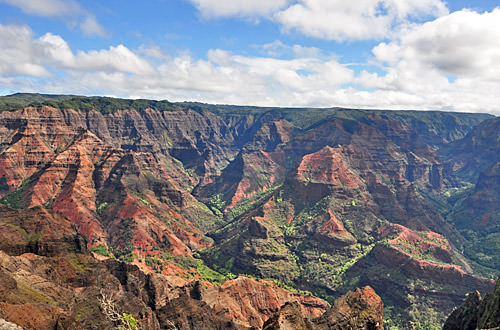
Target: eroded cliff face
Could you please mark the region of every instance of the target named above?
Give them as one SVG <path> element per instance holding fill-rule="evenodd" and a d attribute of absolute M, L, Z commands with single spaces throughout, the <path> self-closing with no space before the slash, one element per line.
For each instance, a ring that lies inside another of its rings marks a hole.
<path fill-rule="evenodd" d="M 284 305 L 278 313 L 277 313 L 264 324 L 263 330 L 282 330 L 305 329 L 303 330 L 352 329 L 383 330 L 383 302 L 370 286 L 368 286 L 353 292 L 351 291 L 335 301 L 331 307 L 322 315 L 316 318 L 304 318 L 300 313 L 300 309 L 298 303 L 288 303 Z"/>
<path fill-rule="evenodd" d="M 463 164 L 440 151 L 465 135 L 484 117 L 465 114 L 365 111 L 338 109 L 243 109 L 221 106 L 180 104 L 170 111 L 122 109 L 108 113 L 92 110 L 58 109 L 44 106 L 0 113 L 0 195 L 2 203 L 15 209 L 5 209 L 6 220 L 0 223 L 0 236 L 15 238 L 12 243 L 0 243 L 0 247 L 14 258 L 24 258 L 24 252 L 51 259 L 63 249 L 85 255 L 88 248 L 103 260 L 111 256 L 127 262 L 129 266 L 110 260 L 103 262 L 122 287 L 128 285 L 123 272 L 154 278 L 162 285 L 140 280 L 132 292 L 152 311 L 146 322 L 166 327 L 173 322 L 185 328 L 203 325 L 241 327 L 260 326 L 287 301 L 298 301 L 305 312 L 315 317 L 324 309 L 322 303 L 313 299 L 288 293 L 270 283 L 240 278 L 220 285 L 224 278 L 244 274 L 267 278 L 331 299 L 360 285 L 370 285 L 388 301 L 388 311 L 401 302 L 402 309 L 387 314 L 402 324 L 427 318 L 411 312 L 414 305 L 424 311 L 437 310 L 436 323 L 470 289 L 488 290 L 493 282 L 475 277 L 470 262 L 460 252 L 467 238 L 445 219 L 453 207 L 447 198 L 457 198 L 466 186 L 460 180 L 471 159 L 464 156 Z M 494 198 L 482 192 L 496 189 L 491 180 L 497 174 L 494 167 L 483 175 L 471 200 L 492 200 L 490 214 L 494 211 Z M 13 221 L 25 211 L 45 221 L 38 223 L 26 222 L 20 230 Z M 138 294 L 140 285 L 151 285 L 155 296 L 166 300 L 151 302 Z M 51 222 L 68 224 L 73 232 L 52 236 Z M 50 229 L 37 231 L 33 239 L 22 232 L 31 226 Z M 241 303 L 246 291 L 260 293 L 248 302 Z M 144 273 L 172 277 L 168 282 Z M 197 280 L 209 289 L 201 289 L 191 282 Z M 451 290 L 442 279 L 449 279 L 455 287 Z M 185 318 L 188 314 L 200 315 L 199 319 Z M 98 297 L 95 288 L 86 295 Z M 448 150 L 463 150 L 453 144 Z M 464 143 L 477 141 L 467 136 Z M 75 251 L 75 239 L 81 246 Z"/>
<path fill-rule="evenodd" d="M 29 108 L 11 113 L 2 113 L 3 149 L 0 156 L 1 174 L 5 184 L 1 192 L 5 203 L 18 208 L 47 207 L 63 215 L 77 227 L 79 232 L 89 239 L 89 247 L 101 245 L 115 249 L 125 256 L 135 250 L 135 256 L 147 255 L 163 246 L 175 254 L 189 255 L 192 248 L 200 248 L 210 245 L 210 240 L 204 240 L 201 232 L 212 224 L 213 214 L 189 193 L 202 179 L 194 174 L 190 174 L 179 161 L 170 156 L 180 144 L 190 148 L 209 136 L 215 148 L 223 148 L 225 143 L 217 144 L 222 137 L 209 132 L 191 132 L 187 124 L 180 130 L 177 123 L 182 122 L 182 116 L 191 116 L 192 125 L 201 129 L 212 127 L 201 123 L 198 113 L 176 113 L 181 119 L 169 114 L 159 117 L 160 113 L 147 111 L 140 115 L 134 111 L 120 111 L 106 117 L 96 111 L 82 112 L 44 107 L 40 109 Z M 218 164 L 207 150 L 206 163 Z M 198 137 L 199 141 L 189 141 L 188 132 Z M 227 151 L 212 151 L 218 157 L 223 157 Z M 218 165 L 212 165 L 209 171 L 215 170 Z"/>
<path fill-rule="evenodd" d="M 162 329 L 174 326 L 180 329 L 247 329 L 260 326 L 285 303 L 294 302 L 301 306 L 303 317 L 320 316 L 329 305 L 321 299 L 290 292 L 277 286 L 272 281 L 263 281 L 242 277 L 227 281 L 222 285 L 186 279 L 179 276 L 169 276 L 141 271 L 138 267 L 112 259 L 98 260 L 87 251 L 85 238 L 77 232 L 67 219 L 38 207 L 23 212 L 4 207 L 0 210 L 2 242 L 0 253 L 0 317 L 4 320 L 27 329 L 89 329 L 94 328 L 113 329 L 121 323 L 110 319 L 103 299 L 121 315 L 125 313 L 132 315 L 143 329 Z"/>

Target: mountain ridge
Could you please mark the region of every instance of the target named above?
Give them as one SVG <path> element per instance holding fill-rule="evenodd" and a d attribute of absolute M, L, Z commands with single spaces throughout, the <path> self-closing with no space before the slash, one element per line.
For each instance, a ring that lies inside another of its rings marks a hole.
<path fill-rule="evenodd" d="M 499 270 L 478 263 L 468 225 L 458 226 L 457 212 L 479 212 L 465 199 L 456 200 L 474 186 L 482 192 L 495 189 L 459 172 L 471 158 L 465 146 L 484 127 L 491 132 L 496 126 L 495 116 L 480 114 L 342 109 L 298 109 L 239 107 L 153 101 L 161 110 L 150 109 L 148 101 L 60 96 L 30 95 L 40 103 L 18 110 L 0 112 L 0 202 L 20 210 L 41 208 L 64 217 L 88 240 L 88 249 L 137 265 L 143 271 L 192 278 L 212 278 L 218 281 L 244 274 L 277 280 L 280 285 L 310 292 L 331 300 L 359 286 L 370 285 L 385 299 L 386 317 L 404 328 L 411 322 L 431 321 L 439 324 L 466 292 L 477 289 L 485 292 L 493 287 L 493 281 L 478 278 L 473 274 L 493 274 Z M 440 277 L 453 279 L 453 287 L 442 283 Z M 135 103 L 139 110 L 116 108 Z M 83 103 L 84 110 L 65 108 Z M 0 97 L 0 104 L 4 104 L 9 97 Z"/>

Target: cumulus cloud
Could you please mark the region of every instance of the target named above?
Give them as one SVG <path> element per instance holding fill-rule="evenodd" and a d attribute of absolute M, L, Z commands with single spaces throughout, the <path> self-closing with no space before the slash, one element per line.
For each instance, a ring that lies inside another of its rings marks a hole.
<path fill-rule="evenodd" d="M 479 13 L 465 10 L 453 13 L 422 24 L 414 24 L 403 29 L 393 41 L 381 43 L 373 48 L 373 61 L 380 66 L 375 70 L 356 73 L 350 66 L 340 63 L 336 57 L 318 49 L 286 44 L 280 41 L 259 46 L 261 56 L 245 56 L 220 49 L 209 50 L 205 59 L 195 59 L 187 52 L 175 55 L 166 53 L 156 45 L 142 46 L 135 50 L 122 45 L 87 51 L 73 50 L 61 36 L 48 33 L 40 37 L 35 36 L 28 26 L 0 25 L 0 89 L 56 93 L 74 93 L 108 95 L 127 97 L 133 96 L 176 101 L 189 100 L 218 103 L 284 106 L 332 106 L 395 109 L 439 109 L 461 111 L 481 111 L 499 113 L 500 70 L 496 64 L 500 62 L 500 8 L 491 12 Z M 405 16 L 408 10 L 403 7 L 398 12 Z"/>
<path fill-rule="evenodd" d="M 34 84 L 33 79 L 26 79 L 26 89 L 37 87 L 39 91 L 61 92 L 67 86 L 67 92 L 82 91 L 82 87 L 76 88 L 75 84 L 104 94 L 121 96 L 140 95 L 144 97 L 163 98 L 182 100 L 188 99 L 215 102 L 265 104 L 275 105 L 279 102 L 304 105 L 313 102 L 322 102 L 318 96 L 331 94 L 341 85 L 353 80 L 353 71 L 337 62 L 334 58 L 313 56 L 315 52 L 299 46 L 280 46 L 296 50 L 292 59 L 280 59 L 269 57 L 250 57 L 238 55 L 218 49 L 208 51 L 207 60 L 195 60 L 188 54 L 181 54 L 173 57 L 163 53 L 154 44 L 151 49 L 145 45 L 135 51 L 121 45 L 85 52 L 71 49 L 67 42 L 60 36 L 48 33 L 39 38 L 34 38 L 33 33 L 28 27 L 11 25 L 7 26 L 0 25 L 0 47 L 10 51 L 0 53 L 0 63 L 9 63 L 0 67 L 0 77 L 18 86 L 22 80 L 21 75 L 46 78 L 42 85 Z M 53 72 L 64 72 L 65 75 L 54 75 Z"/>
<path fill-rule="evenodd" d="M 64 70 L 115 72 L 143 74 L 153 72 L 152 68 L 148 62 L 123 45 L 112 46 L 108 49 L 86 52 L 78 51 L 75 55 L 65 40 L 59 36 L 48 33 L 37 39 L 35 38 L 31 29 L 27 26 L 5 25 L 0 25 L 0 75 L 5 76 L 14 75 L 22 75 L 36 77 L 52 77 L 51 71 Z"/>
<path fill-rule="evenodd" d="M 500 8 L 493 11 L 480 14 L 473 11 L 462 10 L 413 28 L 402 34 L 399 39 L 388 44 L 382 43 L 374 48 L 373 52 L 379 60 L 393 65 L 404 62 L 426 67 L 448 74 L 464 76 L 472 75 L 492 79 L 500 79 L 500 68 L 498 64 L 500 60 Z"/>
<path fill-rule="evenodd" d="M 251 1 L 243 0 L 190 0 L 205 18 L 211 18 L 237 16 L 250 17 L 266 17 L 282 25 L 284 30 L 294 30 L 312 37 L 338 41 L 353 40 L 381 39 L 387 37 L 396 30 L 400 29 L 414 21 L 424 18 L 433 18 L 448 14 L 448 10 L 443 0 L 360 0 L 348 2 L 341 0 L 255 0 Z"/>
<path fill-rule="evenodd" d="M 499 112 L 496 108 L 500 101 L 493 90 L 500 88 L 500 69 L 497 65 L 500 61 L 500 9 L 496 9 L 491 12 L 480 13 L 466 10 L 458 11 L 424 24 L 414 26 L 406 30 L 395 40 L 389 43 L 381 43 L 372 49 L 374 56 L 384 67 L 384 74 L 364 71 L 354 79 L 357 84 L 380 91 L 420 96 L 420 107 L 425 106 L 432 108 L 471 111 L 490 111 Z"/>
<path fill-rule="evenodd" d="M 243 17 L 265 16 L 285 6 L 290 0 L 254 0 L 250 1 L 246 0 L 189 0 L 194 4 L 204 17 L 208 18 L 230 16 L 245 16 Z"/>
<path fill-rule="evenodd" d="M 500 83 L 500 69 L 497 65 L 500 61 L 500 8 L 491 12 L 479 13 L 465 10 L 459 11 L 424 24 L 412 27 L 400 35 L 398 39 L 389 43 L 381 43 L 373 49 L 374 57 L 383 64 L 387 65 L 386 74 L 362 72 L 357 81 L 370 88 L 400 90 L 415 92 L 427 92 L 431 90 L 441 90 L 459 87 L 466 79 L 478 81 L 495 81 Z"/>
<path fill-rule="evenodd" d="M 447 8 L 443 2 L 439 0 L 363 0 L 347 2 L 340 0 L 323 1 L 319 0 L 299 0 L 297 3 L 275 14 L 276 20 L 281 23 L 286 30 L 296 30 L 308 36 L 325 39 L 342 41 L 347 40 L 355 40 L 378 39 L 386 37 L 399 25 L 407 23 L 408 17 L 417 18 L 423 16 L 430 16 L 435 17 L 447 14 Z"/>
<path fill-rule="evenodd" d="M 86 10 L 80 3 L 74 0 L 4 0 L 0 0 L 0 3 L 8 4 L 19 8 L 24 12 L 29 15 L 53 18 L 68 17 L 72 19 L 77 19 L 81 20 L 79 26 L 83 33 L 88 36 L 92 36 L 94 35 L 102 37 L 108 36 L 104 27 L 99 23 L 94 15 Z"/>
<path fill-rule="evenodd" d="M 50 76 L 50 74 L 45 68 L 43 64 L 38 61 L 35 56 L 36 52 L 36 48 L 33 41 L 33 34 L 30 28 L 23 26 L 18 26 L 14 25 L 6 26 L 0 24 L 0 76 L 12 76 L 21 75 L 35 77 Z"/>
<path fill-rule="evenodd" d="M 73 16 L 84 11 L 83 7 L 77 2 L 73 0 L 35 0 L 37 1 L 29 0 L 0 0 L 0 3 L 5 3 L 19 8 L 27 14 L 32 15 L 47 17 Z"/>

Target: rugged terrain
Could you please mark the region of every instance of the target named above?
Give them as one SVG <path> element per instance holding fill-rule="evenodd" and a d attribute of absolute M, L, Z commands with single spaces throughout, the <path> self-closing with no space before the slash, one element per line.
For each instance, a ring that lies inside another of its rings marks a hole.
<path fill-rule="evenodd" d="M 499 233 L 499 121 L 491 115 L 459 113 L 338 109 L 287 109 L 222 106 L 193 103 L 20 94 L 0 99 L 0 151 L 0 195 L 3 205 L 0 227 L 0 245 L 6 270 L 39 274 L 31 258 L 49 258 L 50 262 L 65 249 L 87 260 L 81 270 L 104 269 L 120 279 L 111 269 L 118 266 L 147 278 L 162 274 L 176 283 L 168 288 L 185 287 L 186 298 L 170 299 L 168 307 L 142 299 L 137 306 L 147 305 L 158 324 L 190 322 L 184 315 L 211 308 L 210 322 L 230 322 L 236 326 L 260 326 L 287 301 L 299 301 L 311 316 L 318 317 L 326 306 L 299 298 L 279 287 L 311 293 L 331 302 L 350 290 L 369 285 L 380 295 L 385 307 L 385 326 L 439 325 L 466 293 L 475 290 L 485 293 L 494 289 L 493 278 L 500 272 Z M 255 291 L 260 298 L 251 305 L 225 309 L 213 303 L 224 300 L 223 291 L 241 306 L 242 296 Z M 196 281 L 203 283 L 202 304 L 182 301 L 192 296 Z M 263 287 L 272 287 L 288 298 L 269 299 Z M 87 249 L 104 261 L 90 261 Z M 87 285 L 97 298 L 99 284 Z M 298 308 L 289 304 L 287 313 Z M 153 312 L 164 308 L 164 315 Z M 39 219 L 40 225 L 27 219 Z M 257 278 L 243 280 L 243 275 Z"/>
<path fill-rule="evenodd" d="M 469 294 L 461 306 L 455 309 L 445 322 L 443 329 L 446 330 L 461 329 L 465 330 L 486 329 L 498 329 L 500 326 L 500 278 L 497 282 L 494 292 L 487 295 L 483 299 L 478 291 L 473 292 Z"/>
<path fill-rule="evenodd" d="M 287 304 L 293 304 L 297 317 L 317 320 L 327 318 L 330 325 L 345 322 L 361 326 L 369 321 L 381 329 L 383 314 L 382 300 L 368 287 L 339 299 L 335 305 L 348 310 L 342 314 L 347 320 L 332 315 L 334 309 L 330 309 L 325 301 L 311 296 L 291 292 L 279 287 L 272 281 L 238 277 L 219 285 L 203 280 L 197 280 L 142 271 L 136 266 L 110 258 L 101 260 L 88 251 L 86 238 L 78 233 L 68 220 L 41 207 L 35 207 L 25 211 L 14 210 L 4 206 L 0 209 L 2 240 L 0 255 L 0 325 L 2 329 L 17 325 L 25 329 L 111 329 L 124 324 L 120 320 L 127 315 L 142 329 L 252 329 L 261 328 L 265 322 Z M 362 313 L 366 320 L 356 319 Z M 119 319 L 113 319 L 113 312 L 118 314 Z M 350 304 L 355 300 L 358 305 Z"/>

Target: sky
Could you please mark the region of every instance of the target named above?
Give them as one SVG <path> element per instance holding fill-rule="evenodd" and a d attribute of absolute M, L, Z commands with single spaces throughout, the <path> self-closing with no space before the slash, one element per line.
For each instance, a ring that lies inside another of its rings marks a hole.
<path fill-rule="evenodd" d="M 0 96 L 20 92 L 60 94 L 95 95 L 177 101 L 194 101 L 221 104 L 298 107 L 338 107 L 382 109 L 413 109 L 500 113 L 500 9 L 498 1 L 484 0 L 351 0 L 100 0 L 0 0 Z"/>

